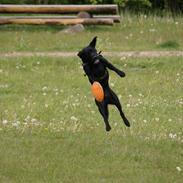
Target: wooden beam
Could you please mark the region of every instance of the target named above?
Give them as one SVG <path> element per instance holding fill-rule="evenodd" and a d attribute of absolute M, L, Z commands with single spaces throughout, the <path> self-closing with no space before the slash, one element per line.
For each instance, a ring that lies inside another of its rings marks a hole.
<path fill-rule="evenodd" d="M 122 18 L 118 15 L 96 15 L 94 16 L 93 17 L 93 18 L 100 19 L 100 18 L 105 19 L 114 19 L 112 20 L 116 23 L 120 23 L 121 19 Z"/>
<path fill-rule="evenodd" d="M 76 13 L 83 11 L 94 14 L 116 14 L 118 13 L 118 9 L 117 5 L 0 5 L 0 13 L 57 13 L 61 14 Z"/>
<path fill-rule="evenodd" d="M 78 17 L 73 15 L 67 16 L 68 15 L 54 16 L 55 15 L 51 16 L 53 15 L 47 16 L 48 15 L 43 16 L 37 15 L 36 16 L 34 15 L 32 16 L 0 16 L 0 19 L 77 19 Z M 119 15 L 95 15 L 91 18 L 96 19 L 112 19 L 114 22 L 119 23 L 121 18 L 120 17 Z"/>
<path fill-rule="evenodd" d="M 5 19 L 0 19 L 0 25 L 9 24 L 21 24 L 38 25 L 47 25 L 49 24 L 54 25 L 52 24 L 61 25 L 73 25 L 77 24 L 90 25 L 113 25 L 113 20 L 111 19 L 95 19 L 91 18 L 83 19 L 79 18 L 71 19 L 35 19 L 27 18 L 29 19 L 23 18 L 19 19 L 13 18 L 3 18 Z"/>

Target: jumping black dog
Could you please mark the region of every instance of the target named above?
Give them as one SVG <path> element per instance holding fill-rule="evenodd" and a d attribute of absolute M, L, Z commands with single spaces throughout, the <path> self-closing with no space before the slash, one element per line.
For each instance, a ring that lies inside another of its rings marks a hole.
<path fill-rule="evenodd" d="M 117 96 L 112 90 L 109 86 L 108 79 L 109 81 L 109 73 L 107 69 L 107 68 L 115 72 L 121 77 L 125 77 L 125 73 L 115 67 L 104 58 L 100 53 L 97 53 L 97 51 L 95 47 L 96 45 L 97 37 L 94 37 L 93 39 L 88 46 L 82 49 L 78 54 L 83 63 L 82 64 L 84 71 L 88 78 L 91 84 L 95 81 L 99 82 L 103 88 L 104 92 L 104 99 L 101 103 L 95 100 L 95 102 L 98 107 L 99 111 L 103 117 L 106 127 L 106 131 L 110 131 L 111 129 L 108 119 L 109 114 L 108 109 L 108 104 L 112 104 L 116 106 L 117 107 L 124 122 L 127 127 L 130 127 L 130 124 L 128 120 L 125 116 L 122 110 L 122 108 L 119 100 Z"/>

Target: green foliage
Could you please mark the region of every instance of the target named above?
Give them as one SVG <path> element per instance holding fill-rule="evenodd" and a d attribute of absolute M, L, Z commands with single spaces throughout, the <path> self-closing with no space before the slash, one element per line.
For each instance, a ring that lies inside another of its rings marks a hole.
<path fill-rule="evenodd" d="M 156 9 L 161 10 L 170 11 L 174 13 L 179 13 L 183 11 L 183 0 L 159 0 L 77 0 L 79 1 L 71 0 L 0 0 L 0 4 L 113 4 L 115 3 L 119 5 L 119 7 L 124 8 L 130 10 L 141 11 L 158 10 Z"/>
<path fill-rule="evenodd" d="M 123 7 L 130 6 L 134 7 L 133 6 L 141 7 L 146 6 L 147 7 L 151 7 L 151 3 L 150 0 L 115 0 L 113 1 Z"/>
<path fill-rule="evenodd" d="M 90 3 L 93 4 L 98 4 L 102 2 L 102 0 L 90 0 Z"/>

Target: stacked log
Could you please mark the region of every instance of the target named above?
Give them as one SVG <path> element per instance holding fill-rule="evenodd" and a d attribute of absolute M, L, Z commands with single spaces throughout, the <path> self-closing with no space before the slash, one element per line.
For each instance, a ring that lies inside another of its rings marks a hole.
<path fill-rule="evenodd" d="M 118 12 L 118 10 L 117 5 L 0 5 L 0 13 L 44 13 L 67 14 L 76 13 L 84 11 L 93 14 L 117 14 Z"/>
<path fill-rule="evenodd" d="M 71 19 L 41 19 L 23 18 L 19 19 L 13 18 L 2 18 L 4 19 L 0 19 L 0 25 L 9 24 L 17 24 L 40 25 L 48 25 L 52 24 L 59 25 L 73 25 L 77 24 L 90 25 L 113 25 L 113 20 L 111 19 L 97 19 L 89 18 L 83 19 L 79 18 Z"/>
<path fill-rule="evenodd" d="M 0 5 L 0 13 L 7 14 L 17 13 L 16 14 L 20 13 L 25 14 L 23 13 L 32 14 L 29 16 L 0 16 L 0 25 L 7 24 L 23 24 L 42 25 L 47 24 L 68 25 L 73 25 L 77 24 L 90 25 L 90 24 L 97 25 L 113 25 L 114 22 L 120 22 L 120 16 L 115 14 L 118 14 L 118 9 L 117 5 Z M 37 16 L 31 15 L 35 13 L 38 14 L 67 14 L 78 13 L 79 11 L 81 16 L 81 12 L 83 12 L 89 16 L 85 17 L 81 17 L 76 15 L 75 16 L 71 15 L 67 16 L 47 16 L 49 15 L 43 16 Z M 103 15 L 105 14 L 111 14 L 109 15 Z"/>
<path fill-rule="evenodd" d="M 7 18 L 13 19 L 11 18 L 16 19 L 74 19 L 81 18 L 83 17 L 73 16 L 75 15 L 71 15 L 67 16 L 69 15 L 56 16 L 52 15 L 54 16 L 50 16 L 44 15 L 46 16 L 35 15 L 37 16 L 0 16 L 0 19 L 9 19 Z M 115 23 L 119 23 L 121 18 L 120 17 L 119 15 L 95 15 L 90 18 L 97 19 L 112 19 Z"/>

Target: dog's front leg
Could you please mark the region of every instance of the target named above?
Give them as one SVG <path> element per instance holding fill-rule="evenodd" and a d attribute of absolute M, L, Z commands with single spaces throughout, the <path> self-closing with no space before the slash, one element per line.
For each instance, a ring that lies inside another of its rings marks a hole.
<path fill-rule="evenodd" d="M 108 120 L 109 114 L 107 104 L 105 104 L 102 102 L 103 103 L 99 102 L 98 103 L 95 99 L 95 102 L 101 115 L 103 116 L 104 122 L 106 127 L 106 131 L 110 131 L 111 129 L 111 127 Z"/>
<path fill-rule="evenodd" d="M 105 66 L 111 70 L 115 71 L 120 77 L 125 77 L 125 73 L 114 66 L 104 58 L 105 57 L 100 56 L 100 60 L 104 63 Z"/>
<path fill-rule="evenodd" d="M 91 75 L 91 71 L 90 68 L 88 64 L 83 64 L 83 69 L 85 73 L 84 77 L 85 76 L 87 76 L 91 84 L 93 84 L 94 81 L 93 80 Z"/>

